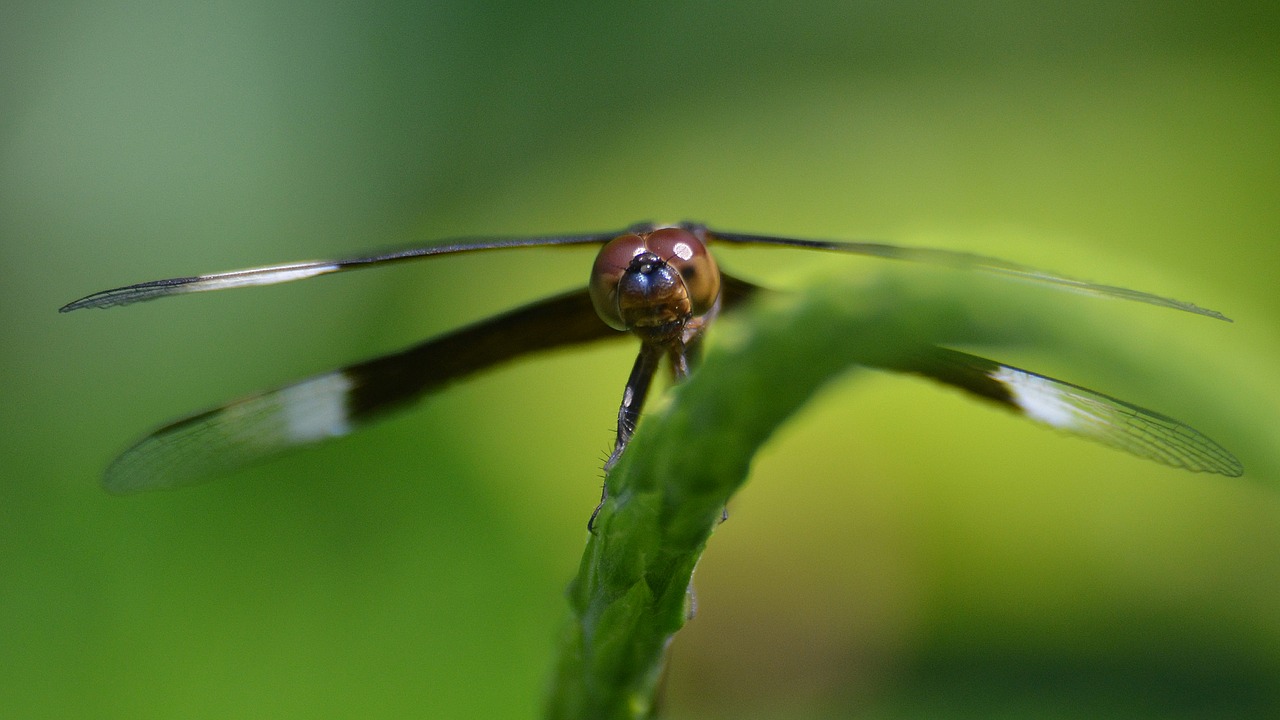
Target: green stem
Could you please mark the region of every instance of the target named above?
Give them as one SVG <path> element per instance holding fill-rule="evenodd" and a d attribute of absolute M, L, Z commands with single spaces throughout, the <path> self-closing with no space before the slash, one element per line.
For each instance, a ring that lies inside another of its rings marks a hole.
<path fill-rule="evenodd" d="M 996 345 L 1028 342 L 1050 348 L 1062 333 L 1062 308 L 1056 304 L 1052 315 L 1007 283 L 980 282 L 971 274 L 944 274 L 941 282 L 921 283 L 917 275 L 910 283 L 887 273 L 874 282 L 818 284 L 798 293 L 775 294 L 718 324 L 702 366 L 687 382 L 671 391 L 671 401 L 645 417 L 626 453 L 608 479 L 610 499 L 603 508 L 568 593 L 573 617 L 563 636 L 547 714 L 551 718 L 641 718 L 650 716 L 667 646 L 689 617 L 689 586 L 695 566 L 729 499 L 745 480 L 754 454 L 776 429 L 828 381 L 859 365 L 890 367 L 925 344 Z"/>
<path fill-rule="evenodd" d="M 688 382 L 674 390 L 672 403 L 646 417 L 623 459 L 608 478 L 610 494 L 569 591 L 574 620 L 565 633 L 547 715 L 553 718 L 642 718 L 650 715 L 667 645 L 689 616 L 689 586 L 694 568 L 730 497 L 745 480 L 753 455 L 779 425 L 807 401 L 822 384 L 873 354 L 902 351 L 921 340 L 922 329 L 954 326 L 955 302 L 940 302 L 936 294 L 909 296 L 897 282 L 873 286 L 821 286 L 747 310 L 742 320 L 721 325 L 701 367 Z"/>

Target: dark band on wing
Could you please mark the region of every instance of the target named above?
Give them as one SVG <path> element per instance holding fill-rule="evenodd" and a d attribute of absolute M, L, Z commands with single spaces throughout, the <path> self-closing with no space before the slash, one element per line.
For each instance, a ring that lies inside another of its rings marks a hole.
<path fill-rule="evenodd" d="M 108 468 L 103 483 L 110 492 L 123 493 L 188 485 L 245 467 L 298 448 L 346 434 L 468 376 L 528 354 L 622 336 L 597 318 L 587 291 L 582 290 L 547 299 L 433 339 L 413 347 L 252 396 L 176 421 L 157 430 L 122 453 Z"/>

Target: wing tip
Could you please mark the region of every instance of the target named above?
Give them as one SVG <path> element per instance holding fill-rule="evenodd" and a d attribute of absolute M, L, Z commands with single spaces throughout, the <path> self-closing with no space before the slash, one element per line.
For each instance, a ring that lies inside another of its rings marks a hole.
<path fill-rule="evenodd" d="M 1179 302 L 1176 308 L 1181 309 L 1186 311 L 1229 323 L 1234 323 L 1233 319 L 1218 311 L 1203 307 L 1190 303 Z"/>
<path fill-rule="evenodd" d="M 68 313 L 76 310 L 94 307 L 101 307 L 100 303 L 95 301 L 95 295 L 91 295 L 76 300 L 61 306 L 58 310 L 59 313 Z"/>
<path fill-rule="evenodd" d="M 1225 476 L 1226 477 L 1235 478 L 1243 476 L 1245 468 L 1242 462 L 1233 455 L 1223 449 L 1225 456 L 1204 469 L 1205 471 Z"/>
<path fill-rule="evenodd" d="M 78 310 L 91 308 L 102 309 L 135 303 L 155 296 L 155 291 L 150 290 L 151 283 L 133 285 L 97 292 L 81 298 L 65 305 L 59 309 L 59 313 L 66 313 Z"/>

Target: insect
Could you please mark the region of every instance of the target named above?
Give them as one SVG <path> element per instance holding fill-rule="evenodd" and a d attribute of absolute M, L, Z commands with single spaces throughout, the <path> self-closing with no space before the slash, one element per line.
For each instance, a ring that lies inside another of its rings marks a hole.
<path fill-rule="evenodd" d="M 640 224 L 622 231 L 506 239 L 470 238 L 339 260 L 310 261 L 140 283 L 93 294 L 63 306 L 61 312 L 117 306 L 174 295 L 299 280 L 337 272 L 459 253 L 546 246 L 600 245 L 587 287 L 544 299 L 395 352 L 321 374 L 200 412 L 164 425 L 125 450 L 105 471 L 104 486 L 117 493 L 182 486 L 253 464 L 293 449 L 344 435 L 457 381 L 510 360 L 541 351 L 599 341 L 628 332 L 640 340 L 639 352 L 625 386 L 606 472 L 616 464 L 631 438 L 653 378 L 665 358 L 678 382 L 695 368 L 705 330 L 720 312 L 731 311 L 763 288 L 719 270 L 708 244 L 770 245 L 908 260 L 989 272 L 1091 294 L 1126 299 L 1226 320 L 1220 313 L 1180 301 L 1128 289 L 1079 281 L 990 257 L 869 242 L 841 242 L 722 232 L 692 222 L 675 225 Z M 1213 440 L 1175 419 L 1073 384 L 952 349 L 934 346 L 884 369 L 923 375 L 996 403 L 1036 421 L 1171 466 L 1232 476 L 1242 475 L 1242 463 Z"/>

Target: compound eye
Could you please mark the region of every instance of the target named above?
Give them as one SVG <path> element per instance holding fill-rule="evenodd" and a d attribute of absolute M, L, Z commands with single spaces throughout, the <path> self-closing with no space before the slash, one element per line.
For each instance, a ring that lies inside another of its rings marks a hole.
<path fill-rule="evenodd" d="M 694 317 L 704 314 L 714 306 L 720 292 L 720 276 L 718 268 L 703 241 L 693 233 L 683 228 L 661 228 L 650 233 L 645 242 L 648 250 L 663 260 L 679 274 L 687 292 Z"/>
<path fill-rule="evenodd" d="M 600 318 L 611 327 L 618 330 L 625 330 L 629 329 L 622 319 L 618 295 L 619 284 L 634 257 L 646 251 L 645 241 L 639 234 L 629 233 L 615 238 L 604 245 L 599 252 L 594 262 L 589 282 L 589 293 L 596 311 Z"/>

